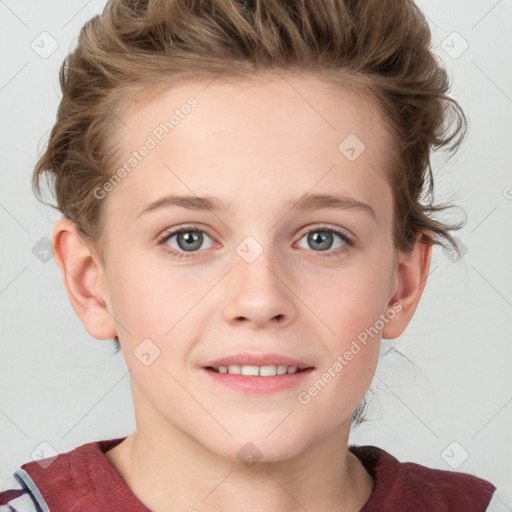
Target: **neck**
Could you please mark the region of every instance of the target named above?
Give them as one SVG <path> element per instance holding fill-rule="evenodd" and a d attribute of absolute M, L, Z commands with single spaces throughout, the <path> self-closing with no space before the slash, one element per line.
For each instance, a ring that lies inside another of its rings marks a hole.
<path fill-rule="evenodd" d="M 296 456 L 285 460 L 257 462 L 253 465 L 242 463 L 238 460 L 227 459 L 207 449 L 179 431 L 162 433 L 139 430 L 113 449 L 105 454 L 139 500 L 155 512 L 202 509 L 217 512 L 254 511 L 263 509 L 270 512 L 280 512 L 284 510 L 292 512 L 307 510 L 311 512 L 355 512 L 360 510 L 372 492 L 373 480 L 356 457 L 347 450 L 348 436 L 337 430 L 329 437 Z"/>

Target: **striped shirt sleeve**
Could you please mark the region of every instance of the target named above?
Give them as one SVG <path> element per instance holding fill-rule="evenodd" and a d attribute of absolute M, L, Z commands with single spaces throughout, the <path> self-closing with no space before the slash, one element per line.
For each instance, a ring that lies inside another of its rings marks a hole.
<path fill-rule="evenodd" d="M 42 509 L 37 505 L 33 495 L 29 488 L 24 484 L 22 479 L 18 477 L 16 473 L 14 473 L 0 483 L 0 512 L 42 512 Z"/>

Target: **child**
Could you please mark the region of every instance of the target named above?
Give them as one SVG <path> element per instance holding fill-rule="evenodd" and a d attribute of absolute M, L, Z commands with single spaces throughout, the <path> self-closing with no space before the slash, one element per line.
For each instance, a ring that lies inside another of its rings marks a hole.
<path fill-rule="evenodd" d="M 99 340 L 116 339 L 129 369 L 137 424 L 136 432 L 127 437 L 88 443 L 50 460 L 25 463 L 12 477 L 12 486 L 0 493 L 0 502 L 10 510 L 93 511 L 367 511 L 482 511 L 488 508 L 496 486 L 476 476 L 403 463 L 378 447 L 347 445 L 351 424 L 360 421 L 362 401 L 376 370 L 381 338 L 397 338 L 410 322 L 426 284 L 433 245 L 455 244 L 448 226 L 428 216 L 437 209 L 422 202 L 422 192 L 432 192 L 431 148 L 460 146 L 465 130 L 465 114 L 448 94 L 448 76 L 430 51 L 430 31 L 423 15 L 411 0 L 364 1 L 250 0 L 113 0 L 82 29 L 77 49 L 68 57 L 61 74 L 63 96 L 47 148 L 33 173 L 36 190 L 45 171 L 53 176 L 58 207 L 64 216 L 54 226 L 51 243 L 72 305 L 88 333 Z M 450 113 L 458 121 L 451 135 L 443 124 Z"/>

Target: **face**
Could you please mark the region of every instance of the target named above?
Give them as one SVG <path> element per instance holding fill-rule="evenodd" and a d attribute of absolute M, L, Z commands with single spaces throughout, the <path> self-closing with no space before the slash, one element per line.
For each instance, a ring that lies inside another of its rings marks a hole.
<path fill-rule="evenodd" d="M 235 459 L 241 447 L 250 441 L 261 453 L 262 461 L 291 458 L 337 432 L 348 432 L 351 415 L 370 385 L 378 359 L 382 327 L 397 287 L 397 262 L 392 240 L 392 190 L 383 178 L 388 150 L 377 104 L 304 75 L 285 80 L 277 76 L 236 84 L 216 80 L 205 89 L 206 83 L 181 83 L 153 100 L 125 112 L 119 134 L 121 157 L 118 168 L 128 162 L 121 180 L 110 187 L 104 197 L 106 238 L 104 277 L 109 306 L 131 377 L 138 429 L 158 435 L 185 434 L 218 455 Z M 313 368 L 285 389 L 261 392 L 228 386 L 204 368 L 210 361 L 242 353 L 279 354 Z M 192 201 L 158 201 L 170 196 L 192 196 Z M 334 196 L 334 200 L 307 199 L 308 195 Z M 164 124 L 175 111 L 172 127 Z"/>

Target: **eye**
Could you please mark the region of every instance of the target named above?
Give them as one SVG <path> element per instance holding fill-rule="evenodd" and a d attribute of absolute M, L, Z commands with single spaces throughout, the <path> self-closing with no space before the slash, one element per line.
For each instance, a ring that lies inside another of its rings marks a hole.
<path fill-rule="evenodd" d="M 185 253 L 193 253 L 198 251 L 202 247 L 205 240 L 205 237 L 212 240 L 210 236 L 206 234 L 203 230 L 191 228 L 181 227 L 180 228 L 165 234 L 158 240 L 158 244 L 161 245 L 164 251 L 179 259 L 190 257 Z M 205 248 L 209 248 L 214 244 L 212 244 Z"/>
<path fill-rule="evenodd" d="M 331 257 L 347 250 L 353 243 L 350 237 L 343 231 L 325 226 L 318 226 L 313 229 L 311 229 L 302 236 L 300 240 L 306 239 L 306 243 L 317 252 L 321 252 L 330 251 L 324 256 Z M 335 246 L 333 244 L 337 237 L 342 242 Z M 335 251 L 331 249 L 340 249 Z"/>
<path fill-rule="evenodd" d="M 158 239 L 158 245 L 162 246 L 163 251 L 178 259 L 193 257 L 193 253 L 199 252 L 201 248 L 205 249 L 213 247 L 213 240 L 205 231 L 191 227 L 181 227 L 166 233 Z M 321 256 L 332 257 L 348 250 L 354 243 L 346 232 L 326 226 L 317 226 L 304 233 L 300 240 L 306 239 L 306 243 L 316 252 L 326 252 Z M 202 247 L 206 239 L 212 242 L 206 247 Z M 341 241 L 338 245 L 332 246 L 336 239 Z"/>

